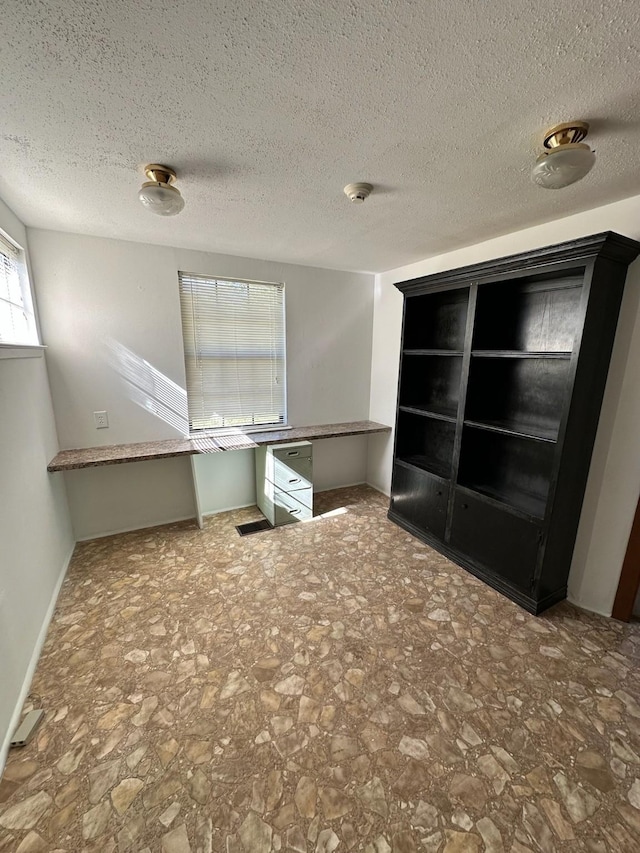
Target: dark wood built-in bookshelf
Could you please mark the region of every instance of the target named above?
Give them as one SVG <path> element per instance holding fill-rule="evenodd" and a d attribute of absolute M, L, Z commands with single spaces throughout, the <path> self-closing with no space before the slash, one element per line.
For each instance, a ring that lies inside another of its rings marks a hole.
<path fill-rule="evenodd" d="M 397 284 L 405 297 L 390 518 L 535 614 L 566 597 L 567 581 L 628 265 L 640 254 L 640 244 L 609 232 L 527 253 Z"/>

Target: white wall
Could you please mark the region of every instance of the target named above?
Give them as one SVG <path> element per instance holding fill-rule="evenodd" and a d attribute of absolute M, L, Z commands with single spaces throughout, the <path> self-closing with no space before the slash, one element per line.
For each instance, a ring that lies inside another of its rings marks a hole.
<path fill-rule="evenodd" d="M 50 375 L 53 401 L 61 448 L 148 441 L 181 436 L 187 432 L 185 386 L 177 271 L 286 283 L 288 392 L 289 422 L 298 425 L 367 419 L 369 410 L 371 339 L 373 319 L 373 276 L 363 275 L 39 230 L 29 230 L 31 253 L 44 340 L 50 347 Z M 124 465 L 65 474 L 76 537 L 84 538 L 119 529 L 125 517 L 129 528 L 194 516 L 193 490 L 188 487 L 189 461 L 183 458 L 174 468 L 160 461 L 157 476 L 148 462 L 135 467 Z M 256 500 L 254 485 L 247 477 L 248 465 L 242 454 L 214 454 L 198 461 L 199 480 L 206 485 L 202 508 L 205 513 Z M 342 485 L 345 466 L 319 449 L 315 473 L 325 487 Z M 351 449 L 352 461 L 347 471 L 349 482 L 366 480 L 366 438 L 340 440 Z M 92 412 L 108 410 L 110 429 L 95 430 Z M 167 487 L 158 490 L 163 470 Z"/>
<path fill-rule="evenodd" d="M 193 480 L 188 456 L 84 469 L 61 474 L 65 479 L 74 532 L 77 540 L 84 540 L 120 532 L 155 526 L 162 523 L 193 518 L 195 514 Z"/>
<path fill-rule="evenodd" d="M 45 465 L 58 448 L 46 369 L 45 357 L 33 358 L 0 358 L 0 580 L 0 775 L 5 760 L 7 747 L 29 686 L 59 589 L 74 545 L 63 481 L 59 476 L 47 474 Z M 26 230 L 9 209 L 0 200 L 0 227 L 26 249 Z"/>
<path fill-rule="evenodd" d="M 204 515 L 209 515 L 214 513 L 252 505 L 256 503 L 255 456 L 253 450 L 241 450 L 237 451 L 193 456 L 193 471 L 197 487 L 200 511 Z"/>
<path fill-rule="evenodd" d="M 630 267 L 592 461 L 569 581 L 569 598 L 583 608 L 610 615 L 640 489 L 640 259 Z M 575 238 L 609 230 L 640 240 L 640 195 L 612 204 L 520 231 L 380 274 L 376 278 L 373 337 L 370 419 L 393 424 L 395 419 L 401 327 L 402 296 L 393 283 L 541 247 Z M 391 481 L 393 437 L 370 437 L 367 481 L 388 495 Z"/>

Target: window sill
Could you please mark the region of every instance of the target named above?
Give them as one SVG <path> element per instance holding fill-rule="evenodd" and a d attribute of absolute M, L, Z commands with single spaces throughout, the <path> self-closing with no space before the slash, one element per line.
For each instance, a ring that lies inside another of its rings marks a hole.
<path fill-rule="evenodd" d="M 255 425 L 248 427 L 230 427 L 206 430 L 194 431 L 185 435 L 185 439 L 193 439 L 231 435 L 229 436 L 240 435 L 249 435 L 253 433 L 260 433 L 273 432 L 285 430 L 290 430 L 294 427 L 288 424 L 272 425 L 263 426 Z"/>
<path fill-rule="evenodd" d="M 44 355 L 45 345 L 28 345 L 0 343 L 0 359 L 19 358 L 40 358 Z"/>

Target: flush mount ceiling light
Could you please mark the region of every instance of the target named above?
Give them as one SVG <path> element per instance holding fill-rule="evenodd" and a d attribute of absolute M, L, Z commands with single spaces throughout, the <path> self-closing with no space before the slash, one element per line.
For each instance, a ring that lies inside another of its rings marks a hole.
<path fill-rule="evenodd" d="M 158 215 L 165 216 L 171 216 L 180 213 L 184 207 L 184 201 L 178 189 L 172 185 L 176 178 L 176 174 L 174 170 L 166 166 L 155 164 L 150 164 L 145 167 L 144 171 L 149 180 L 143 184 L 138 194 L 139 200 L 145 208 Z"/>
<path fill-rule="evenodd" d="M 573 121 L 554 126 L 545 133 L 543 144 L 546 151 L 539 156 L 531 172 L 532 181 L 543 188 L 552 189 L 564 188 L 586 176 L 595 163 L 595 154 L 590 147 L 581 141 L 587 136 L 589 126 L 587 122 Z"/>
<path fill-rule="evenodd" d="M 373 190 L 373 186 L 369 183 L 360 182 L 358 183 L 351 183 L 344 187 L 344 192 L 352 203 L 362 203 L 366 200 Z"/>

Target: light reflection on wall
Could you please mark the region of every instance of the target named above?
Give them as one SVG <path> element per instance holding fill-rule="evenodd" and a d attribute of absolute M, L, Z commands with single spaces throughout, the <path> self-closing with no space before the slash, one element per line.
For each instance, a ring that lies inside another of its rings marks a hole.
<path fill-rule="evenodd" d="M 124 381 L 130 399 L 145 410 L 164 421 L 183 435 L 188 435 L 189 429 L 186 391 L 147 361 L 119 342 L 112 339 L 108 343 L 111 364 Z"/>

